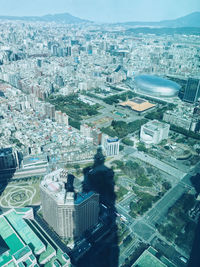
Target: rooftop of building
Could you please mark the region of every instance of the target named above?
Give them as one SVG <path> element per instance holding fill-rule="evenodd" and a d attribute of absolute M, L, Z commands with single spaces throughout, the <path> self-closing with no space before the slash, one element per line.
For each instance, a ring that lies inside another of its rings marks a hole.
<path fill-rule="evenodd" d="M 150 247 L 148 249 L 144 251 L 134 264 L 133 263 L 132 267 L 137 267 L 135 266 L 142 267 L 175 267 L 175 265 L 165 257 L 161 255 L 161 256 L 158 257 L 157 254 L 158 253 L 154 248 Z"/>
<path fill-rule="evenodd" d="M 6 218 L 8 221 L 21 237 L 22 239 L 25 243 L 30 245 L 34 252 L 35 253 L 37 254 L 38 250 L 39 251 L 46 246 L 41 242 L 41 241 L 34 233 L 27 224 L 18 213 L 14 210 L 6 214 Z"/>
<path fill-rule="evenodd" d="M 119 138 L 117 137 L 113 137 L 115 138 L 108 138 L 107 141 L 108 143 L 112 143 L 120 141 L 119 140 Z"/>
<path fill-rule="evenodd" d="M 0 157 L 3 157 L 7 155 L 12 154 L 13 151 L 12 148 L 0 148 Z"/>
<path fill-rule="evenodd" d="M 146 100 L 136 97 L 135 99 L 134 97 L 134 99 L 123 102 L 120 103 L 121 106 L 125 106 L 129 107 L 133 110 L 138 112 L 142 112 L 147 110 L 156 106 L 156 105 L 151 103 Z"/>
<path fill-rule="evenodd" d="M 152 121 L 147 122 L 144 126 L 145 128 L 149 128 L 148 129 L 153 131 L 161 129 L 168 127 L 170 126 L 166 123 L 161 122 L 156 120 L 154 120 Z"/>
<path fill-rule="evenodd" d="M 75 200 L 75 204 L 79 204 L 86 200 L 87 199 L 95 193 L 91 191 L 87 193 L 86 192 L 82 193 L 77 193 L 77 196 Z"/>
<path fill-rule="evenodd" d="M 67 191 L 67 187 L 72 188 L 74 189 L 74 185 L 76 186 L 77 182 L 72 179 L 70 179 L 70 176 L 66 170 L 62 169 L 59 169 L 52 172 L 45 176 L 41 183 L 41 188 L 47 192 L 58 204 L 70 204 L 77 205 L 89 198 L 95 193 L 91 191 L 87 193 L 85 192 L 77 192 Z"/>
<path fill-rule="evenodd" d="M 61 266 L 66 266 L 66 262 L 70 260 L 67 254 L 64 258 L 64 253 L 59 249 L 55 249 L 49 242 L 45 237 L 43 233 L 40 228 L 35 221 L 29 220 L 28 221 L 23 218 L 32 208 L 26 208 L 24 209 L 12 209 L 5 213 L 0 216 L 0 235 L 2 239 L 1 245 L 6 245 L 6 249 L 0 256 L 0 266 L 16 267 L 14 260 L 18 261 L 19 266 L 30 266 L 36 262 L 36 256 L 33 254 L 38 253 L 38 265 L 36 264 L 35 266 L 41 266 L 42 263 L 46 267 L 51 267 L 54 261 L 58 261 Z"/>

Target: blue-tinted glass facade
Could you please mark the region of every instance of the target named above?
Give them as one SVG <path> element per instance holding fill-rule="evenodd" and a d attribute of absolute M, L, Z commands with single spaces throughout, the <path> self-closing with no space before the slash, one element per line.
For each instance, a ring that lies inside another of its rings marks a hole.
<path fill-rule="evenodd" d="M 200 96 L 200 80 L 198 79 L 189 78 L 187 84 L 186 88 L 184 93 L 183 100 L 187 102 L 194 103 L 197 101 Z"/>

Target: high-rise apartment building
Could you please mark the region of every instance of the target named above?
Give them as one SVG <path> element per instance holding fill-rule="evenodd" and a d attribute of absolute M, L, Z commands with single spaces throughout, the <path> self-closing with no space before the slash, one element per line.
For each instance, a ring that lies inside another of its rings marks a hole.
<path fill-rule="evenodd" d="M 64 238 L 71 238 L 75 239 L 81 237 L 85 231 L 90 229 L 98 223 L 99 209 L 99 194 L 92 192 L 84 193 L 69 192 L 67 189 L 67 184 L 68 174 L 66 170 L 60 169 L 45 176 L 40 185 L 41 195 L 42 209 L 44 218 L 49 225 L 53 228 L 58 235 Z"/>
<path fill-rule="evenodd" d="M 60 124 L 65 124 L 63 125 L 68 126 L 69 122 L 68 124 L 68 115 L 64 113 L 63 113 L 60 111 L 55 111 L 55 121 Z"/>
<path fill-rule="evenodd" d="M 102 134 L 102 143 L 101 143 L 106 156 L 111 156 L 118 155 L 119 153 L 119 139 L 117 138 L 110 138 L 108 135 Z"/>
<path fill-rule="evenodd" d="M 199 79 L 189 78 L 187 82 L 187 85 L 184 93 L 183 100 L 184 101 L 188 102 L 193 103 L 197 102 L 200 97 L 200 81 Z"/>
<path fill-rule="evenodd" d="M 91 138 L 91 127 L 86 124 L 81 124 L 80 129 L 81 134 L 86 137 L 89 138 Z"/>
<path fill-rule="evenodd" d="M 93 140 L 94 145 L 99 145 L 101 144 L 101 140 L 102 134 L 100 130 L 101 129 L 99 129 L 95 127 L 90 127 L 90 126 L 86 124 L 82 124 L 80 127 L 80 131 L 82 135 L 88 138 L 92 138 Z"/>
<path fill-rule="evenodd" d="M 45 103 L 45 114 L 49 119 L 54 120 L 55 120 L 55 106 L 49 103 Z"/>

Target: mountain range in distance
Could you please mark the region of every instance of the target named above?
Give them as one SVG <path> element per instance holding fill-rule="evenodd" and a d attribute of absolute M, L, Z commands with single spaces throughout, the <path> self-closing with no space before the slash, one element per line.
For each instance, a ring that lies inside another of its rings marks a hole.
<path fill-rule="evenodd" d="M 89 20 L 85 20 L 71 15 L 72 14 L 67 13 L 63 13 L 61 14 L 50 14 L 42 16 L 20 16 L 22 17 L 16 16 L 0 16 L 0 20 L 16 20 L 32 22 L 53 22 L 67 24 L 74 24 L 90 22 Z"/>
<path fill-rule="evenodd" d="M 136 26 L 140 26 L 145 27 L 149 26 L 150 27 L 165 27 L 170 28 L 189 27 L 200 27 L 200 12 L 194 12 L 190 14 L 173 20 L 165 20 L 157 22 L 134 22 L 116 23 L 119 25 Z"/>
<path fill-rule="evenodd" d="M 188 15 L 172 20 L 165 20 L 157 22 L 129 22 L 113 23 L 113 25 L 120 25 L 136 27 L 166 27 L 170 28 L 191 27 L 200 27 L 200 12 L 195 12 Z M 68 13 L 63 13 L 61 14 L 54 14 L 52 15 L 50 14 L 42 16 L 25 16 L 21 17 L 13 16 L 0 16 L 0 20 L 17 20 L 34 22 L 38 21 L 45 22 L 52 22 L 69 24 L 90 23 L 94 23 L 94 22 L 76 17 Z"/>

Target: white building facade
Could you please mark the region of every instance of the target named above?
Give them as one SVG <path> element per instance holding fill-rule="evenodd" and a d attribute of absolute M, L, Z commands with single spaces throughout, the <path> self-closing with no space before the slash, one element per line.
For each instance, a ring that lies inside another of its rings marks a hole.
<path fill-rule="evenodd" d="M 141 126 L 140 137 L 140 141 L 141 141 L 147 144 L 157 144 L 161 142 L 163 140 L 168 138 L 169 130 L 170 126 L 169 124 L 160 122 L 156 120 L 152 120 L 154 121 L 150 121 L 145 124 Z"/>
<path fill-rule="evenodd" d="M 108 135 L 102 134 L 102 146 L 106 156 L 114 156 L 119 154 L 119 139 L 117 138 L 110 138 Z"/>
<path fill-rule="evenodd" d="M 66 187 L 67 177 L 67 173 L 64 169 L 59 169 L 45 176 L 40 185 L 41 195 L 42 208 L 43 216 L 46 222 L 54 229 L 57 234 L 63 238 L 71 238 L 75 239 L 81 237 L 85 231 L 90 229 L 98 223 L 99 209 L 99 195 L 93 192 L 83 193 L 67 192 Z"/>

